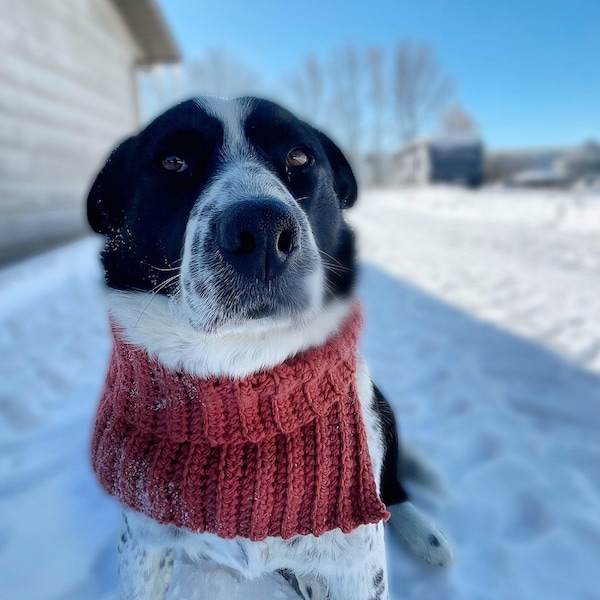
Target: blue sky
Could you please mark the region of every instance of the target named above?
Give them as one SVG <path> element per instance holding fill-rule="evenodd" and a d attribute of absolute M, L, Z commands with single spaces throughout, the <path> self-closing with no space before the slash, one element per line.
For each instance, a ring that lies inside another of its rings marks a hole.
<path fill-rule="evenodd" d="M 600 139 L 600 0 L 394 0 L 350 1 L 302 0 L 296 3 L 277 0 L 159 0 L 160 5 L 186 59 L 201 56 L 208 47 L 221 47 L 259 73 L 265 81 L 274 83 L 293 73 L 309 53 L 328 59 L 334 50 L 349 42 L 362 46 L 378 45 L 393 50 L 401 39 L 425 41 L 432 45 L 445 72 L 453 78 L 456 86 L 456 97 L 478 123 L 488 146 L 497 148 L 578 144 L 588 138 Z"/>

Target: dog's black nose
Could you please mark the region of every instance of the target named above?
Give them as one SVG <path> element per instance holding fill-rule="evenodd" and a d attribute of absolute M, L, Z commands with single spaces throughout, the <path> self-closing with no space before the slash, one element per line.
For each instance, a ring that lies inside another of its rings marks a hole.
<path fill-rule="evenodd" d="M 216 229 L 216 236 L 219 249 L 222 255 L 240 274 L 256 279 L 269 281 L 282 272 L 288 260 L 300 247 L 300 226 L 289 207 L 281 202 L 268 199 L 253 199 L 235 203 L 225 209 L 217 220 Z"/>

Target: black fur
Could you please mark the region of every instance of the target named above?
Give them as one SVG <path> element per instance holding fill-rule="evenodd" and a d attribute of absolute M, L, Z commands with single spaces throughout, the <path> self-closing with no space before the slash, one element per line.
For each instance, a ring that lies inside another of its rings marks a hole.
<path fill-rule="evenodd" d="M 400 481 L 400 448 L 396 420 L 392 409 L 387 400 L 377 386 L 373 383 L 373 400 L 375 404 L 375 408 L 379 416 L 384 441 L 385 453 L 380 482 L 380 491 L 383 502 L 388 506 L 406 501 L 408 496 Z"/>

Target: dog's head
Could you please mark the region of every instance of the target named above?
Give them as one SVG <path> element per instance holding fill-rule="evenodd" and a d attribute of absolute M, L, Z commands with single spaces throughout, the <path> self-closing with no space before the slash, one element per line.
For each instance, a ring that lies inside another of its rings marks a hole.
<path fill-rule="evenodd" d="M 93 185 L 88 198 L 88 219 L 94 230 L 107 236 L 102 258 L 109 287 L 121 290 L 140 290 L 177 297 L 193 327 L 206 332 L 243 324 L 249 320 L 297 318 L 319 309 L 329 298 L 347 295 L 353 284 L 354 239 L 342 216 L 342 209 L 355 203 L 357 188 L 350 166 L 338 148 L 326 136 L 270 101 L 247 98 L 229 101 L 210 98 L 185 101 L 161 115 L 137 135 L 125 140 L 112 154 Z"/>
<path fill-rule="evenodd" d="M 88 198 L 88 219 L 93 229 L 107 238 L 102 257 L 108 287 L 131 296 L 136 292 L 151 294 L 153 306 L 168 298 L 171 312 L 175 311 L 198 333 L 213 335 L 244 330 L 299 326 L 332 303 L 350 295 L 354 282 L 354 235 L 342 217 L 342 211 L 354 203 L 358 191 L 349 162 L 329 138 L 274 103 L 253 98 L 230 100 L 200 98 L 183 102 L 158 117 L 138 134 L 124 141 L 114 150 L 93 185 Z"/>

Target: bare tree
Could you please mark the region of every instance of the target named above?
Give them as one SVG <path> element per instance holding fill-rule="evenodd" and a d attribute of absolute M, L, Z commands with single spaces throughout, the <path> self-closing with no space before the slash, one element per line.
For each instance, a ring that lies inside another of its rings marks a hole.
<path fill-rule="evenodd" d="M 250 94 L 256 94 L 260 88 L 260 80 L 257 74 L 249 67 L 239 60 L 233 57 L 220 48 L 210 48 L 202 58 L 192 61 L 188 71 L 188 83 L 191 93 L 199 95 L 211 95 L 225 97 L 232 97 Z"/>
<path fill-rule="evenodd" d="M 407 143 L 413 140 L 421 133 L 424 126 L 429 123 L 434 116 L 442 110 L 452 95 L 453 91 L 453 85 L 449 78 L 443 75 L 433 51 L 430 46 L 424 43 L 415 43 L 411 41 L 407 41 L 400 44 L 396 52 L 393 77 L 394 99 L 395 110 L 398 120 L 402 142 Z"/>
<path fill-rule="evenodd" d="M 387 96 L 384 81 L 385 51 L 377 47 L 370 47 L 367 53 L 367 61 L 369 80 L 369 91 L 368 98 L 371 111 L 372 133 L 372 153 L 370 161 L 371 171 L 371 183 L 375 185 L 382 185 L 385 181 L 383 152 L 384 126 L 386 115 Z"/>
<path fill-rule="evenodd" d="M 327 100 L 327 80 L 326 69 L 316 56 L 310 55 L 304 61 L 297 74 L 290 78 L 286 89 L 290 107 L 304 118 L 322 127 L 326 124 Z"/>
<path fill-rule="evenodd" d="M 443 134 L 453 136 L 475 136 L 478 132 L 478 126 L 469 113 L 459 104 L 455 104 L 448 110 L 441 115 L 441 130 Z"/>
<path fill-rule="evenodd" d="M 361 130 L 364 111 L 363 93 L 365 72 L 360 54 L 354 46 L 347 45 L 335 53 L 330 67 L 332 88 L 331 103 L 331 127 L 355 169 L 359 168 L 361 145 Z"/>

